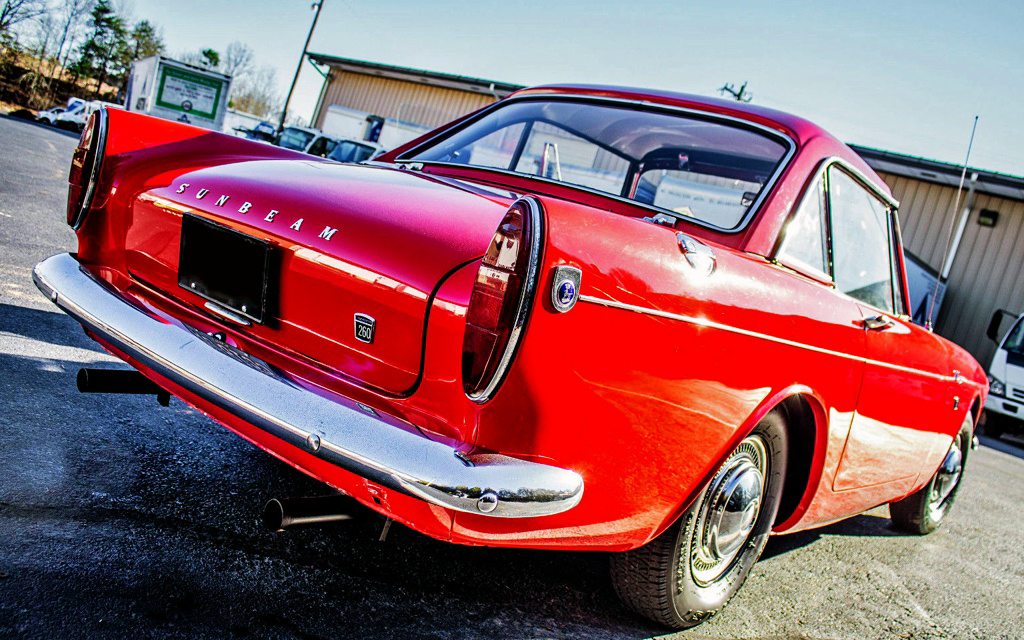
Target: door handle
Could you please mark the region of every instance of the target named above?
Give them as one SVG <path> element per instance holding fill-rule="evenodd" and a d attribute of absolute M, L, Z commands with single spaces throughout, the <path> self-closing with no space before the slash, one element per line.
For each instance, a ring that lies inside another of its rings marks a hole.
<path fill-rule="evenodd" d="M 890 328 L 895 324 L 888 316 L 880 315 L 876 316 L 870 316 L 862 319 L 862 324 L 867 330 L 882 331 Z"/>

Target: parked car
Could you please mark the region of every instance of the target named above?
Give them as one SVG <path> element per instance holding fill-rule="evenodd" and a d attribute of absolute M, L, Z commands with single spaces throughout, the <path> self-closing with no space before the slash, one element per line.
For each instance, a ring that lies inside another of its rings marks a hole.
<path fill-rule="evenodd" d="M 242 134 L 247 138 L 267 142 L 273 143 L 276 137 L 276 129 L 270 122 L 262 121 L 251 128 L 235 127 L 234 130 Z"/>
<path fill-rule="evenodd" d="M 587 86 L 553 86 L 523 90 L 362 165 L 342 164 L 114 109 L 95 113 L 73 158 L 67 220 L 78 236 L 78 252 L 51 257 L 35 268 L 36 285 L 100 344 L 136 369 L 90 382 L 96 370 L 80 372 L 84 390 L 171 392 L 248 440 L 348 496 L 323 502 L 271 503 L 270 528 L 365 507 L 435 538 L 459 544 L 610 552 L 613 586 L 630 609 L 669 627 L 691 627 L 718 613 L 739 589 L 772 533 L 789 533 L 823 525 L 887 502 L 896 527 L 925 534 L 945 520 L 957 492 L 987 388 L 985 373 L 966 351 L 911 323 L 895 202 L 879 177 L 849 148 L 807 120 L 760 107 L 659 91 Z"/>
<path fill-rule="evenodd" d="M 55 125 L 59 127 L 73 130 L 82 131 L 86 123 L 92 114 L 99 109 L 103 108 L 112 109 L 123 109 L 122 105 L 96 100 L 91 101 L 82 101 L 68 107 L 64 112 L 57 115 L 55 121 Z"/>
<path fill-rule="evenodd" d="M 318 129 L 294 126 L 289 126 L 284 128 L 274 144 L 284 148 L 302 152 L 315 156 L 324 157 L 330 154 L 337 142 L 335 138 L 326 135 Z"/>
<path fill-rule="evenodd" d="M 985 433 L 991 437 L 998 438 L 1007 433 L 1018 435 L 1024 434 L 1024 315 L 1014 315 L 1004 310 L 999 310 L 993 315 L 986 335 L 998 345 L 987 372 L 990 390 L 984 405 L 986 415 L 984 425 Z M 1014 319 L 1011 328 L 1000 338 L 999 328 L 1005 316 L 1009 316 Z"/>
<path fill-rule="evenodd" d="M 53 107 L 53 108 L 38 112 L 36 117 L 36 121 L 43 122 L 52 126 L 56 125 L 57 117 L 65 111 L 65 107 Z"/>
<path fill-rule="evenodd" d="M 364 140 L 344 139 L 337 141 L 333 148 L 327 156 L 329 159 L 345 163 L 363 163 L 379 155 L 384 152 L 384 148 L 379 144 Z"/>

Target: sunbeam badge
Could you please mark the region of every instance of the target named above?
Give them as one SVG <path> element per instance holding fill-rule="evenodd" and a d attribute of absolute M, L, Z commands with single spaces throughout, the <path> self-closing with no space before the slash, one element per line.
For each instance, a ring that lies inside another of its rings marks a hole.
<path fill-rule="evenodd" d="M 556 310 L 563 313 L 569 311 L 575 304 L 578 298 L 582 273 L 580 269 L 563 265 L 555 268 L 552 284 L 551 297 L 552 304 Z"/>
<path fill-rule="evenodd" d="M 375 319 L 367 314 L 357 313 L 354 316 L 354 324 L 355 338 L 360 341 L 369 344 L 373 342 L 375 331 Z"/>

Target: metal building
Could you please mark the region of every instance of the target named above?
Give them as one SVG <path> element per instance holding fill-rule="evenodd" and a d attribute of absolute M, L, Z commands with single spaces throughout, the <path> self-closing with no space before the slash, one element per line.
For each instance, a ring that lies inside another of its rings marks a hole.
<path fill-rule="evenodd" d="M 351 59 L 309 52 L 308 57 L 312 62 L 329 68 L 313 117 L 312 125 L 330 133 L 332 108 L 340 121 L 362 119 L 372 126 L 375 119 L 386 121 L 392 130 L 400 126 L 407 134 L 404 139 L 411 139 L 415 134 L 431 129 L 502 98 L 522 87 L 518 85 L 482 79 Z M 351 137 L 369 137 L 364 134 Z M 346 132 L 351 136 L 354 130 Z"/>
<path fill-rule="evenodd" d="M 996 347 L 985 335 L 989 322 L 995 310 L 1004 309 L 1016 315 L 1024 311 L 1024 178 L 968 168 L 959 210 L 955 210 L 962 166 L 944 163 L 861 147 L 852 146 L 883 179 L 899 202 L 904 247 L 941 275 L 948 278 L 945 298 L 935 323 L 936 332 L 964 347 L 986 367 Z M 943 260 L 948 241 L 950 245 L 950 257 Z"/>

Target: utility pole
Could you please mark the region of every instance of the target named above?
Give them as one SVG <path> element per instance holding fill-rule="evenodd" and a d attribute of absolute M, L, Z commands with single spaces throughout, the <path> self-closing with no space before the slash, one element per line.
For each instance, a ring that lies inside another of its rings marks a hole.
<path fill-rule="evenodd" d="M 295 88 L 301 69 L 303 63 L 305 59 L 310 41 L 316 26 L 324 0 L 317 0 L 312 3 L 311 8 L 315 8 L 316 12 L 304 45 L 303 50 L 298 63 L 281 115 L 279 125 L 277 130 L 279 134 L 283 130 L 289 104 Z"/>

